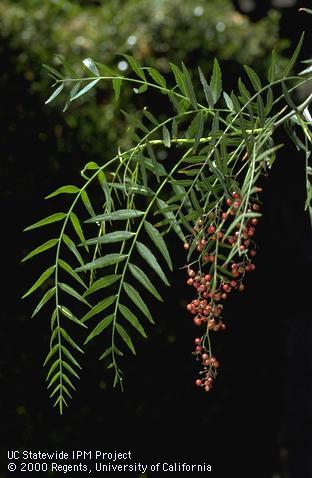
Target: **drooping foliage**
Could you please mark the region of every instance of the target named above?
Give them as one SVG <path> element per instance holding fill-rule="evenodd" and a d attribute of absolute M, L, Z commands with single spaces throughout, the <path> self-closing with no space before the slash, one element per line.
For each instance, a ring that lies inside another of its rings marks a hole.
<path fill-rule="evenodd" d="M 26 256 L 24 261 L 53 248 L 54 260 L 23 296 L 42 292 L 40 300 L 32 315 L 39 314 L 47 303 L 52 304 L 50 348 L 46 358 L 48 388 L 61 414 L 75 388 L 74 381 L 79 375 L 79 357 L 93 341 L 98 344 L 99 356 L 113 372 L 113 384 L 123 386 L 122 357 L 126 351 L 136 354 L 136 333 L 146 338 L 150 324 L 154 323 L 145 294 L 162 301 L 160 283 L 169 286 L 166 270 L 174 268 L 174 252 L 169 249 L 166 239 L 169 232 L 175 233 L 186 251 L 184 266 L 188 275 L 188 283 L 196 288 L 196 297 L 188 307 L 202 335 L 196 338 L 195 356 L 202 364 L 201 374 L 196 383 L 207 391 L 213 386 L 219 364 L 212 352 L 211 334 L 224 328 L 223 303 L 232 290 L 244 288 L 243 280 L 246 273 L 254 269 L 255 244 L 254 240 L 255 226 L 261 215 L 261 190 L 263 179 L 269 172 L 282 145 L 274 144 L 274 134 L 277 127 L 284 126 L 298 148 L 304 151 L 307 169 L 307 209 L 312 213 L 309 157 L 311 138 L 311 119 L 308 109 L 311 95 L 300 105 L 296 105 L 293 94 L 299 86 L 309 81 L 310 67 L 297 76 L 290 76 L 290 72 L 298 57 L 304 35 L 283 71 L 277 71 L 274 52 L 268 71 L 267 83 L 263 84 L 255 70 L 246 65 L 235 92 L 224 91 L 220 66 L 215 58 L 211 75 L 208 79 L 204 70 L 198 69 L 201 92 L 194 88 L 194 78 L 184 63 L 177 65 L 170 62 L 171 76 L 170 83 L 157 69 L 141 65 L 134 56 L 122 55 L 132 73 L 127 76 L 89 58 L 82 61 L 89 75 L 81 77 L 62 59 L 62 70 L 46 65 L 47 71 L 54 81 L 54 89 L 46 104 L 57 98 L 65 97 L 64 110 L 103 82 L 110 82 L 116 102 L 122 102 L 123 87 L 128 83 L 139 96 L 151 91 L 171 105 L 171 115 L 163 119 L 148 107 L 134 113 L 123 111 L 129 140 L 133 144 L 127 149 L 118 148 L 114 157 L 103 157 L 103 163 L 88 162 L 81 172 L 81 184 L 63 186 L 46 197 L 57 202 L 57 212 L 27 227 L 27 231 L 45 227 L 54 231 L 46 242 L 38 246 Z"/>

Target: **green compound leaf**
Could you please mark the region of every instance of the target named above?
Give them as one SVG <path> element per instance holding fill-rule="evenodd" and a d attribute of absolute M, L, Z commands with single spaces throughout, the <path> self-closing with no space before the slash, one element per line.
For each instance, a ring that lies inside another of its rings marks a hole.
<path fill-rule="evenodd" d="M 52 344 L 55 337 L 57 333 L 55 329 L 54 328 L 55 322 L 57 318 L 58 314 L 58 310 L 56 307 L 53 312 L 50 320 L 51 330 L 53 332 L 51 338 L 50 345 Z"/>
<path fill-rule="evenodd" d="M 62 351 L 72 363 L 80 369 L 81 369 L 81 367 L 80 365 L 68 349 L 63 345 L 61 345 L 61 347 Z"/>
<path fill-rule="evenodd" d="M 129 269 L 134 278 L 138 280 L 151 294 L 155 296 L 158 300 L 163 301 L 162 297 L 161 297 L 156 289 L 148 277 L 140 268 L 133 264 L 129 264 Z"/>
<path fill-rule="evenodd" d="M 103 221 L 107 221 L 124 220 L 135 218 L 144 215 L 144 212 L 132 209 L 122 209 L 109 213 L 107 213 L 93 217 L 84 222 L 89 223 L 91 223 Z"/>
<path fill-rule="evenodd" d="M 166 89 L 166 81 L 162 74 L 161 74 L 155 69 L 151 67 L 146 68 L 146 69 L 154 81 L 163 88 Z"/>
<path fill-rule="evenodd" d="M 60 415 L 64 414 L 63 413 L 63 403 L 67 408 L 68 406 L 68 405 L 63 395 L 59 395 L 58 399 L 55 402 L 53 406 L 54 407 L 59 406 Z"/>
<path fill-rule="evenodd" d="M 65 385 L 63 383 L 62 386 L 62 391 L 64 391 L 67 395 L 68 397 L 72 399 L 72 396 Z"/>
<path fill-rule="evenodd" d="M 184 76 L 182 72 L 179 68 L 179 67 L 172 63 L 169 63 L 172 71 L 174 75 L 176 82 L 177 85 L 182 93 L 182 95 L 183 93 L 186 97 L 187 95 L 184 82 Z"/>
<path fill-rule="evenodd" d="M 152 317 L 147 306 L 137 291 L 129 284 L 125 282 L 123 282 L 123 287 L 125 291 L 129 297 L 148 319 L 150 322 L 154 324 L 153 318 Z"/>
<path fill-rule="evenodd" d="M 78 236 L 81 242 L 85 245 L 86 241 L 85 240 L 84 234 L 82 230 L 80 222 L 77 216 L 74 212 L 71 212 L 70 215 L 70 220 L 74 228 L 74 229 Z M 86 244 L 86 249 L 88 252 L 88 248 Z"/>
<path fill-rule="evenodd" d="M 82 353 L 84 353 L 83 351 L 70 336 L 61 326 L 60 329 L 59 328 L 61 334 L 64 338 L 71 346 L 77 350 Z"/>
<path fill-rule="evenodd" d="M 112 347 L 108 347 L 102 354 L 99 358 L 99 360 L 102 360 L 109 356 L 112 352 L 113 348 Z"/>
<path fill-rule="evenodd" d="M 69 96 L 64 106 L 63 111 L 64 112 L 66 112 L 70 105 L 70 101 L 77 93 L 78 92 L 81 85 L 81 81 L 78 81 L 74 83 L 70 91 Z"/>
<path fill-rule="evenodd" d="M 59 406 L 60 415 L 64 414 L 63 413 L 63 402 L 65 406 L 68 406 L 66 402 L 65 403 L 65 398 L 60 394 L 54 404 L 53 407 Z M 62 391 L 63 387 L 62 385 L 62 388 L 60 383 L 60 385 Z M 51 394 L 50 397 L 52 396 Z"/>
<path fill-rule="evenodd" d="M 62 269 L 66 271 L 72 277 L 81 285 L 86 289 L 87 289 L 87 287 L 83 280 L 80 277 L 67 262 L 59 258 L 58 263 Z"/>
<path fill-rule="evenodd" d="M 88 290 L 84 293 L 84 297 L 85 297 L 103 288 L 105 288 L 113 284 L 119 280 L 121 276 L 122 275 L 114 274 L 113 275 L 109 275 L 101 278 L 95 281 Z"/>
<path fill-rule="evenodd" d="M 221 95 L 222 89 L 222 76 L 220 67 L 217 59 L 215 59 L 214 62 L 213 66 L 213 70 L 210 83 L 210 87 L 212 94 L 214 102 L 214 104 L 216 104 Z"/>
<path fill-rule="evenodd" d="M 159 124 L 157 120 L 154 116 L 147 108 L 148 107 L 144 107 L 143 109 L 143 113 L 146 117 L 153 125 L 158 126 Z"/>
<path fill-rule="evenodd" d="M 47 382 L 49 378 L 53 372 L 57 367 L 60 364 L 61 360 L 59 359 L 57 359 L 51 366 L 46 377 L 46 380 Z"/>
<path fill-rule="evenodd" d="M 273 104 L 274 99 L 272 89 L 270 88 L 268 88 L 267 92 L 266 97 L 265 114 L 264 112 L 265 116 L 266 116 L 271 112 Z"/>
<path fill-rule="evenodd" d="M 61 386 L 60 382 L 50 395 L 50 399 L 51 398 L 56 394 L 56 392 L 60 390 Z M 55 402 L 54 407 L 55 405 L 55 404 L 58 402 Z M 60 396 L 58 399 L 59 401 Z"/>
<path fill-rule="evenodd" d="M 301 35 L 300 39 L 296 48 L 293 54 L 285 68 L 283 72 L 282 77 L 284 78 L 288 75 L 290 71 L 293 67 L 300 53 L 304 38 L 304 35 L 305 37 L 304 31 Z"/>
<path fill-rule="evenodd" d="M 190 126 L 185 134 L 188 137 L 194 138 L 195 140 L 193 146 L 193 152 L 195 153 L 200 143 L 200 141 L 203 135 L 205 123 L 204 117 L 202 113 L 203 112 L 199 112 L 194 118 Z M 192 135 L 190 136 L 190 131 L 193 127 L 194 129 Z"/>
<path fill-rule="evenodd" d="M 116 323 L 116 329 L 119 334 L 125 343 L 129 348 L 134 355 L 136 355 L 136 352 L 130 337 L 126 331 L 120 324 Z"/>
<path fill-rule="evenodd" d="M 82 323 L 82 321 L 75 317 L 72 313 L 67 307 L 60 305 L 59 304 L 58 308 L 63 315 L 65 317 L 82 327 L 87 328 L 87 326 L 86 325 Z"/>
<path fill-rule="evenodd" d="M 214 99 L 211 88 L 208 84 L 206 79 L 200 67 L 198 67 L 199 74 L 201 83 L 203 87 L 204 92 L 207 103 L 210 108 L 213 108 L 214 104 Z"/>
<path fill-rule="evenodd" d="M 143 84 L 138 88 L 133 88 L 134 93 L 139 94 L 143 93 L 144 92 L 148 89 L 148 85 L 149 84 L 145 83 Z"/>
<path fill-rule="evenodd" d="M 94 80 L 89 83 L 83 88 L 74 96 L 70 99 L 71 102 L 77 99 L 86 93 L 94 87 L 100 80 L 100 78 Z"/>
<path fill-rule="evenodd" d="M 53 101 L 61 92 L 63 90 L 64 84 L 61 84 L 61 85 L 57 87 L 48 99 L 48 100 L 45 101 L 45 104 L 47 104 Z"/>
<path fill-rule="evenodd" d="M 170 270 L 173 270 L 172 262 L 170 256 L 168 249 L 164 240 L 162 236 L 158 230 L 151 224 L 147 221 L 145 221 L 144 224 L 145 229 L 148 235 L 158 249 L 161 253 L 167 263 Z"/>
<path fill-rule="evenodd" d="M 57 78 L 62 79 L 64 78 L 64 75 L 62 74 L 54 68 L 48 65 L 44 64 L 42 66 L 54 76 Z"/>
<path fill-rule="evenodd" d="M 41 286 L 52 274 L 55 269 L 55 266 L 52 266 L 45 271 L 43 273 L 39 278 L 27 292 L 23 295 L 22 300 L 31 294 Z"/>
<path fill-rule="evenodd" d="M 146 81 L 146 77 L 144 73 L 144 71 L 137 61 L 132 56 L 125 54 L 121 54 L 129 63 L 132 69 L 137 75 L 138 76 L 145 81 Z"/>
<path fill-rule="evenodd" d="M 121 76 L 120 74 L 114 71 L 106 65 L 102 63 L 98 62 L 94 62 L 95 64 L 98 68 L 101 75 L 107 77 L 113 77 L 117 76 L 117 77 Z"/>
<path fill-rule="evenodd" d="M 86 344 L 91 340 L 98 335 L 104 330 L 108 327 L 113 320 L 114 316 L 114 314 L 112 314 L 102 319 L 99 323 L 93 330 L 89 335 L 85 341 L 84 344 Z"/>
<path fill-rule="evenodd" d="M 77 187 L 73 185 L 67 185 L 59 188 L 44 198 L 47 199 L 48 199 L 56 196 L 62 194 L 76 194 L 80 192 L 80 189 Z"/>
<path fill-rule="evenodd" d="M 89 307 L 91 307 L 91 306 L 87 300 L 82 296 L 74 289 L 70 286 L 65 283 L 59 282 L 59 286 L 62 290 L 75 298 Z"/>
<path fill-rule="evenodd" d="M 83 61 L 83 63 L 89 71 L 91 71 L 94 75 L 98 76 L 100 75 L 99 70 L 94 61 L 90 58 L 85 58 Z"/>
<path fill-rule="evenodd" d="M 62 377 L 73 390 L 77 390 L 76 389 L 68 377 L 63 373 L 62 372 Z"/>
<path fill-rule="evenodd" d="M 54 191 L 48 197 L 64 194 L 78 195 L 67 214 L 53 215 L 35 224 L 31 228 L 59 221 L 65 222 L 59 239 L 52 239 L 28 254 L 25 260 L 63 241 L 75 258 L 64 248 L 60 249 L 68 263 L 57 257 L 56 267 L 62 270 L 55 287 L 44 283 L 44 295 L 35 310 L 36 314 L 59 289 L 66 300 L 74 298 L 87 305 L 90 295 L 97 293 L 95 304 L 83 318 L 84 323 L 97 315 L 94 326 L 88 331 L 86 343 L 101 333 L 113 336 L 113 343 L 104 345 L 101 359 L 107 358 L 107 366 L 115 370 L 115 383 L 121 380 L 119 367 L 116 363 L 117 353 L 114 342 L 124 342 L 134 354 L 132 339 L 133 327 L 146 338 L 143 321 L 147 317 L 152 322 L 149 301 L 144 299 L 145 291 L 162 300 L 156 288 L 158 277 L 168 285 L 162 262 L 163 259 L 171 270 L 173 266 L 167 246 L 167 234 L 173 229 L 183 241 L 186 231 L 188 244 L 204 237 L 195 224 L 199 218 L 209 222 L 210 211 L 224 211 L 225 202 L 235 189 L 241 193 L 242 200 L 235 217 L 225 222 L 226 230 L 232 223 L 244 225 L 249 204 L 243 193 L 244 188 L 252 198 L 257 198 L 256 180 L 261 172 L 259 163 L 272 131 L 272 126 L 279 113 L 275 108 L 271 118 L 266 117 L 279 100 L 274 101 L 275 90 L 266 88 L 262 95 L 257 94 L 252 104 L 246 87 L 240 80 L 238 96 L 224 96 L 228 109 L 222 108 L 215 110 L 214 106 L 220 99 L 222 91 L 222 79 L 219 64 L 215 59 L 210 85 L 199 68 L 200 79 L 209 108 L 198 105 L 194 88 L 190 74 L 184 65 L 178 67 L 170 65 L 177 82 L 167 91 L 165 78 L 152 68 L 142 68 L 130 55 L 124 55 L 137 76 L 131 73 L 131 78 L 118 77 L 118 73 L 103 69 L 111 78 L 117 101 L 123 80 L 133 80 L 136 84 L 138 93 L 147 90 L 147 81 L 157 87 L 158 92 L 165 93 L 178 113 L 171 118 L 154 116 L 146 110 L 132 120 L 139 143 L 131 145 L 128 151 L 120 152 L 106 164 L 88 163 L 81 173 L 86 182 L 82 189 L 68 185 Z M 48 361 L 48 381 L 55 403 L 61 410 L 70 394 L 72 375 L 77 378 L 79 365 L 71 353 L 72 347 L 81 350 L 59 325 L 58 314 L 62 314 L 62 323 L 68 324 L 67 318 L 74 317 L 70 310 L 58 304 L 52 315 L 52 347 Z M 221 249 L 214 251 L 219 241 L 207 241 L 207 254 L 215 253 L 216 261 L 209 266 L 216 281 L 229 274 L 224 265 L 230 254 L 239 252 L 239 240 L 233 249 L 219 240 Z M 75 79 L 64 82 L 72 101 L 91 88 L 94 77 L 81 82 L 76 74 Z M 167 147 L 177 144 L 176 153 L 169 162 L 163 163 L 159 154 L 163 144 Z M 246 71 L 253 89 L 262 92 L 259 76 L 247 66 Z M 103 71 L 92 59 L 85 59 L 84 64 L 95 76 Z M 85 214 L 94 231 L 87 235 L 88 228 L 83 225 L 80 210 Z M 80 255 L 78 244 L 81 240 L 83 246 L 90 246 L 90 255 Z M 92 272 L 81 276 L 91 281 L 88 287 L 76 272 Z M 128 263 L 133 251 L 140 266 Z M 247 175 L 253 158 L 255 173 Z M 129 274 L 135 279 L 134 284 L 125 283 Z M 147 219 L 154 214 L 160 220 L 155 226 L 153 219 Z M 225 232 L 217 217 L 213 222 Z M 71 232 L 75 242 L 63 233 L 66 225 L 65 233 Z M 194 262 L 201 264 L 203 259 L 197 255 Z M 271 157 L 264 157 L 262 163 L 268 163 Z M 77 202 L 76 216 L 71 211 Z M 102 290 L 111 286 L 109 293 Z M 49 71 L 58 78 L 58 72 Z M 254 158 L 250 153 L 254 145 Z M 75 317 L 74 322 L 83 323 Z"/>
<path fill-rule="evenodd" d="M 243 104 L 248 103 L 251 97 L 251 96 L 245 85 L 242 81 L 241 78 L 239 78 L 238 83 L 238 87 L 241 95 L 242 103 Z"/>
<path fill-rule="evenodd" d="M 127 256 L 128 255 L 116 253 L 111 253 L 113 254 L 108 254 L 105 256 L 97 259 L 80 267 L 74 270 L 77 272 L 92 270 L 105 267 L 116 264 L 124 260 Z"/>
<path fill-rule="evenodd" d="M 62 360 L 62 367 L 64 367 L 74 376 L 79 379 L 80 378 L 78 374 L 76 372 L 66 361 Z"/>
<path fill-rule="evenodd" d="M 164 283 L 168 286 L 170 286 L 170 285 L 162 269 L 157 261 L 156 257 L 153 254 L 144 244 L 138 241 L 136 243 L 137 250 L 142 257 L 156 273 Z"/>
<path fill-rule="evenodd" d="M 84 262 L 80 253 L 76 247 L 75 243 L 71 240 L 69 236 L 67 236 L 64 232 L 63 236 L 63 240 L 66 245 L 70 251 L 74 254 L 78 261 L 81 265 L 82 267 L 84 264 Z"/>
<path fill-rule="evenodd" d="M 249 78 L 249 79 L 253 86 L 256 92 L 260 91 L 262 88 L 261 80 L 260 79 L 256 72 L 250 67 L 246 65 L 244 65 L 244 68 Z"/>
<path fill-rule="evenodd" d="M 114 303 L 116 299 L 116 295 L 105 298 L 94 306 L 81 320 L 82 324 L 83 323 L 88 320 L 95 315 L 99 314 L 100 313 Z"/>
<path fill-rule="evenodd" d="M 163 136 L 164 146 L 170 149 L 171 143 L 170 133 L 168 129 L 164 124 L 162 130 Z"/>
<path fill-rule="evenodd" d="M 232 111 L 234 111 L 234 107 L 233 102 L 230 96 L 225 92 L 223 92 L 224 101 L 225 101 L 227 107 Z"/>
<path fill-rule="evenodd" d="M 131 184 L 129 181 L 129 184 L 109 183 L 108 182 L 108 186 L 112 188 L 112 189 L 121 190 L 124 192 L 127 191 L 136 194 L 138 194 L 146 196 L 153 196 L 153 193 L 151 189 L 135 183 Z M 150 165 L 146 163 L 146 159 L 145 162 L 145 166 L 148 166 L 148 170 Z"/>
<path fill-rule="evenodd" d="M 118 101 L 120 96 L 120 94 L 122 83 L 123 80 L 120 78 L 116 78 L 112 80 L 113 87 L 115 96 L 115 100 Z"/>
<path fill-rule="evenodd" d="M 49 389 L 53 384 L 60 376 L 61 375 L 61 371 L 58 371 L 52 378 L 49 383 L 47 388 Z"/>
<path fill-rule="evenodd" d="M 32 251 L 22 259 L 22 262 L 28 260 L 36 255 L 41 253 L 53 247 L 57 244 L 59 239 L 50 239 L 43 244 L 39 246 L 35 249 Z"/>
<path fill-rule="evenodd" d="M 125 355 L 114 345 L 112 348 L 112 346 L 107 348 L 99 358 L 99 360 L 103 360 L 104 359 L 114 352 L 115 353 L 120 356 L 121 356 Z"/>
<path fill-rule="evenodd" d="M 82 190 L 81 193 L 81 199 L 87 211 L 90 215 L 91 217 L 96 215 L 95 214 L 94 209 L 93 210 L 92 204 L 86 191 L 84 190 Z"/>
<path fill-rule="evenodd" d="M 43 364 L 44 367 L 47 363 L 48 363 L 51 358 L 56 352 L 59 348 L 59 343 L 56 344 L 52 347 L 47 355 Z"/>
<path fill-rule="evenodd" d="M 197 101 L 191 77 L 189 72 L 183 62 L 182 63 L 182 67 L 184 76 L 185 88 L 187 95 L 187 97 L 190 101 L 195 110 L 196 108 L 197 110 L 198 106 Z"/>
<path fill-rule="evenodd" d="M 186 241 L 185 237 L 181 228 L 173 212 L 168 211 L 162 213 L 164 216 L 172 226 L 173 229 L 180 239 L 184 242 Z M 157 201 L 160 211 L 164 211 L 168 206 L 168 204 L 159 198 Z"/>
<path fill-rule="evenodd" d="M 116 346 L 117 345 L 114 345 L 114 349 L 113 347 L 115 353 L 120 356 L 123 356 L 124 355 L 122 351 L 119 350 Z"/>
<path fill-rule="evenodd" d="M 28 231 L 37 228 L 56 222 L 63 220 L 66 216 L 66 214 L 64 213 L 55 213 L 25 228 L 24 231 Z"/>
<path fill-rule="evenodd" d="M 55 294 L 56 287 L 54 286 L 55 287 L 50 288 L 44 295 L 33 312 L 31 316 L 32 319 L 41 309 Z"/>
<path fill-rule="evenodd" d="M 88 239 L 86 242 L 87 245 L 103 244 L 108 243 L 112 243 L 124 241 L 129 239 L 135 235 L 135 233 L 128 231 L 115 231 L 111 233 L 110 233 L 94 238 Z"/>
<path fill-rule="evenodd" d="M 290 108 L 294 109 L 299 115 L 299 112 L 296 105 L 295 104 L 292 99 L 284 82 L 281 83 L 283 93 L 286 101 L 290 107 Z"/>
<path fill-rule="evenodd" d="M 54 330 L 53 330 L 55 323 L 56 320 L 58 315 L 59 310 L 57 309 L 55 309 L 52 315 L 51 320 L 51 331 L 52 329 L 53 331 L 51 335 L 50 342 L 50 348 L 54 342 L 55 339 L 60 337 L 57 336 L 60 334 L 60 327 L 57 325 Z"/>
<path fill-rule="evenodd" d="M 100 169 L 100 167 L 96 162 L 92 161 L 91 161 L 87 163 L 86 163 L 83 169 L 83 171 L 90 170 L 96 170 Z"/>
<path fill-rule="evenodd" d="M 147 338 L 147 336 L 144 330 L 136 316 L 132 313 L 130 309 L 129 309 L 125 306 L 121 304 L 118 305 L 119 309 L 122 314 L 141 335 L 145 338 Z"/>

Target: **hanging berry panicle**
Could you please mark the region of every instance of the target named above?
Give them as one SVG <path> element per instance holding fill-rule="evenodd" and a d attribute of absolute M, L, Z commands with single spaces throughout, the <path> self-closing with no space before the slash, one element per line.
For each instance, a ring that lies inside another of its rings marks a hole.
<path fill-rule="evenodd" d="M 245 288 L 244 281 L 246 273 L 253 271 L 256 267 L 253 261 L 257 253 L 256 244 L 253 239 L 258 221 L 260 206 L 258 197 L 249 197 L 245 200 L 238 192 L 233 191 L 231 197 L 227 198 L 213 208 L 210 212 L 199 219 L 194 226 L 192 235 L 184 245 L 184 249 L 190 251 L 189 256 L 194 249 L 198 254 L 197 259 L 187 266 L 187 284 L 195 288 L 196 296 L 186 307 L 193 319 L 195 326 L 205 326 L 203 336 L 195 338 L 195 349 L 193 353 L 201 364 L 200 377 L 196 379 L 195 384 L 208 392 L 212 389 L 219 363 L 212 353 L 210 337 L 210 332 L 224 331 L 226 327 L 223 318 L 223 303 L 234 290 L 242 292 Z M 256 193 L 260 192 L 262 188 L 255 188 Z M 240 211 L 244 205 L 244 214 Z"/>

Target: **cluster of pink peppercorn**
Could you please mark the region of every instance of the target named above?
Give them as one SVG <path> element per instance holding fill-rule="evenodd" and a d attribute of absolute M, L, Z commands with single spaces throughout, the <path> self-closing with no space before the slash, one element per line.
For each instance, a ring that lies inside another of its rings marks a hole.
<path fill-rule="evenodd" d="M 250 199 L 246 208 L 244 202 L 239 193 L 233 192 L 231 198 L 227 198 L 223 207 L 218 206 L 205 217 L 200 218 L 195 224 L 192 235 L 184 245 L 185 250 L 189 250 L 192 246 L 198 253 L 200 258 L 196 261 L 199 270 L 194 270 L 193 266 L 187 267 L 187 284 L 195 288 L 196 296 L 187 306 L 187 310 L 191 313 L 195 326 L 205 326 L 205 331 L 203 335 L 195 339 L 195 349 L 194 354 L 202 366 L 199 377 L 195 383 L 206 391 L 210 391 L 216 377 L 219 364 L 216 358 L 212 356 L 209 334 L 210 331 L 224 331 L 226 326 L 223 320 L 223 303 L 234 290 L 242 291 L 246 288 L 243 282 L 245 274 L 256 269 L 253 259 L 256 255 L 256 245 L 253 239 L 258 221 L 256 215 L 261 207 L 257 199 Z M 241 214 L 242 221 L 236 223 L 234 228 L 229 228 L 233 220 Z M 236 248 L 235 253 L 228 261 L 227 259 L 233 248 Z M 256 192 L 260 192 L 262 188 L 256 188 Z M 242 207 L 246 209 L 242 215 Z"/>

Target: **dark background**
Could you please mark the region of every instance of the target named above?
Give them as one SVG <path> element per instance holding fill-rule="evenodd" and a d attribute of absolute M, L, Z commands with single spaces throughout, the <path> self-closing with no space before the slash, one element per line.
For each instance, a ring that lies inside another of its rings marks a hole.
<path fill-rule="evenodd" d="M 311 478 L 312 370 L 310 301 L 311 235 L 308 219 L 303 210 L 305 198 L 304 160 L 281 131 L 275 141 L 286 143 L 263 186 L 263 217 L 257 231 L 259 249 L 256 272 L 249 277 L 246 292 L 227 303 L 225 318 L 229 329 L 215 340 L 216 354 L 222 363 L 214 391 L 209 394 L 199 393 L 194 386 L 197 368 L 191 353 L 195 331 L 184 307 L 190 295 L 183 272 L 177 269 L 185 263 L 183 249 L 178 250 L 174 237 L 170 239 L 177 270 L 168 277 L 173 287 L 162 291 L 166 304 L 153 304 L 153 313 L 157 320 L 148 341 L 137 341 L 138 357 L 125 356 L 124 365 L 126 374 L 125 393 L 111 390 L 111 375 L 98 360 L 98 349 L 93 346 L 82 360 L 83 366 L 78 392 L 61 418 L 52 407 L 47 394 L 42 364 L 48 345 L 48 328 L 44 314 L 33 320 L 28 319 L 36 300 L 21 301 L 21 297 L 41 269 L 40 260 L 31 264 L 21 264 L 19 259 L 33 247 L 34 240 L 40 242 L 40 234 L 34 239 L 21 232 L 25 226 L 46 215 L 55 205 L 46 204 L 41 198 L 61 184 L 76 183 L 81 163 L 104 156 L 102 147 L 74 141 L 76 137 L 62 121 L 60 112 L 43 106 L 44 97 L 30 89 L 29 82 L 17 67 L 17 58 L 23 46 L 12 42 L 12 34 L 2 38 L 0 63 L 6 67 L 1 79 L 2 100 L 1 167 L 2 272 L 1 329 L 1 449 L 73 450 L 74 449 L 132 450 L 136 461 L 186 461 L 190 463 L 212 463 L 217 477 L 246 476 L 257 478 Z M 309 16 L 297 13 L 298 6 L 311 7 L 310 2 L 298 2 L 291 7 L 281 8 L 280 37 L 290 39 L 288 50 L 284 44 L 282 56 L 293 49 L 303 29 L 308 32 L 301 58 L 309 58 L 311 41 Z M 272 5 L 270 1 L 260 1 L 247 12 L 252 22 L 258 22 Z M 238 67 L 225 60 L 226 77 Z M 248 2 L 234 3 L 239 12 L 246 13 Z M 55 121 L 62 126 L 62 133 L 55 131 Z M 0 476 L 8 476 L 1 468 Z M 46 136 L 40 140 L 42 130 Z"/>

